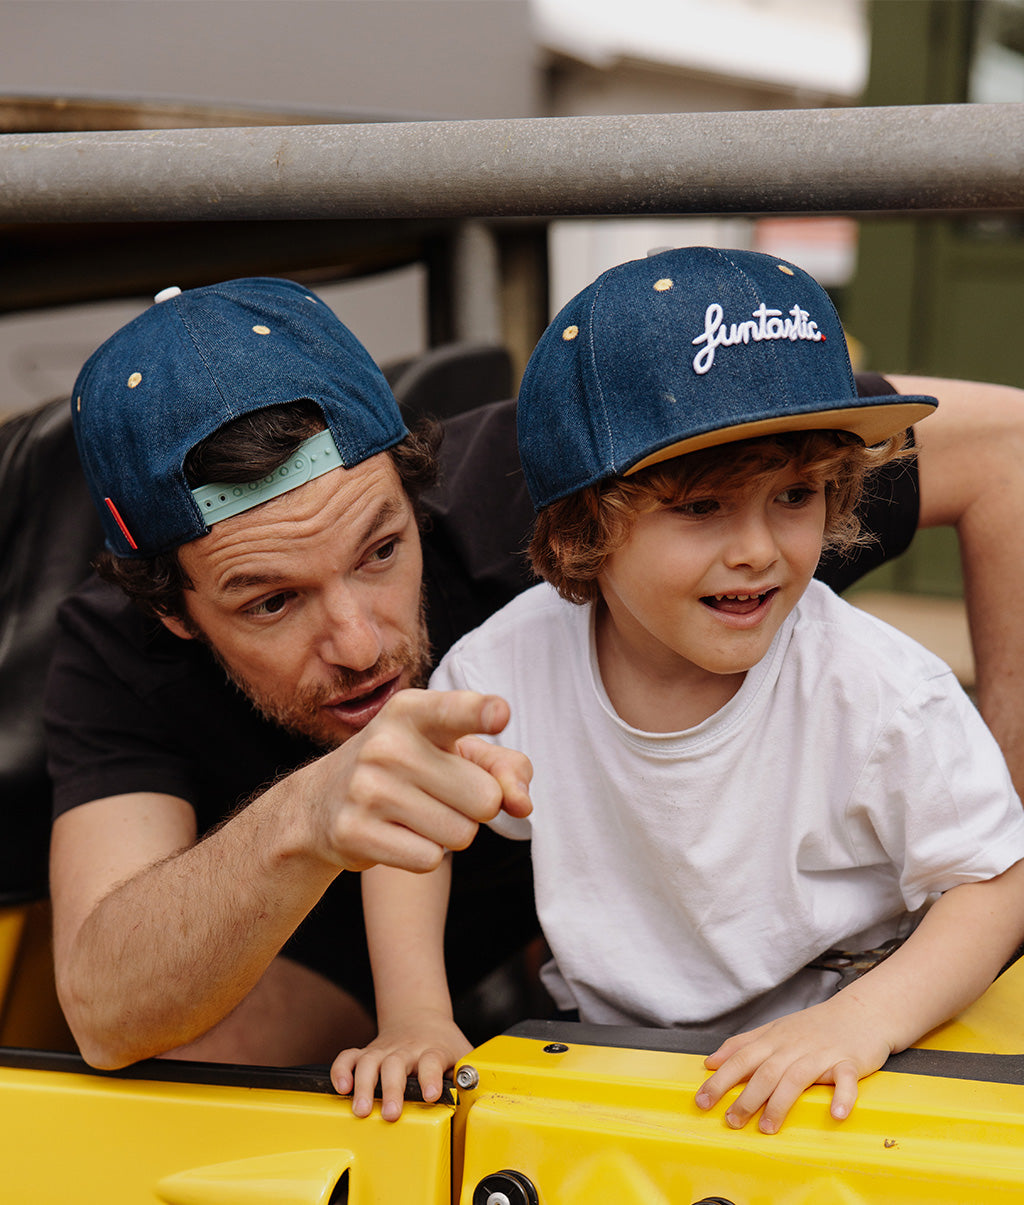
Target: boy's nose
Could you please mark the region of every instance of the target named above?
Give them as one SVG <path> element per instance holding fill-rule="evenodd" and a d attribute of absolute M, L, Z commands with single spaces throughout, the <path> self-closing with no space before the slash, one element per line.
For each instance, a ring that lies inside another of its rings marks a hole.
<path fill-rule="evenodd" d="M 726 552 L 726 561 L 732 567 L 747 567 L 755 571 L 764 571 L 776 562 L 778 554 L 776 541 L 770 525 L 763 516 L 747 515 L 735 527 Z"/>

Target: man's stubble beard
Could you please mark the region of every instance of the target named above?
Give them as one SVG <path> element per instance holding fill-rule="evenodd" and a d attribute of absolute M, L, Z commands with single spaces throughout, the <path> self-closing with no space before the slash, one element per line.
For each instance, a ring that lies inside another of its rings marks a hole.
<path fill-rule="evenodd" d="M 353 671 L 343 667 L 332 667 L 329 682 L 301 690 L 287 700 L 280 700 L 257 689 L 228 663 L 200 629 L 193 633 L 204 642 L 231 682 L 265 719 L 293 735 L 308 739 L 326 750 L 337 748 L 356 733 L 340 736 L 330 724 L 324 722 L 322 707 L 330 699 L 340 694 L 358 694 L 359 684 L 391 679 L 403 670 L 407 670 L 407 687 L 421 688 L 426 686 L 432 666 L 430 645 L 424 605 L 421 601 L 416 638 L 400 643 L 394 650 L 384 653 L 368 671 Z"/>

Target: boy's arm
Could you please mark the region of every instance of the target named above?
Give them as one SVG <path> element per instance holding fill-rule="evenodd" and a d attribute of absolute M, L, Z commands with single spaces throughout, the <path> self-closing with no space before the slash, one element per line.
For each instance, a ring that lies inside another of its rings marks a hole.
<path fill-rule="evenodd" d="M 436 869 L 423 875 L 381 866 L 363 872 L 362 883 L 365 922 L 373 972 L 379 1035 L 366 1049 L 347 1049 L 338 1055 L 331 1069 L 332 1082 L 339 1094 L 353 1093 L 353 1112 L 360 1117 L 370 1114 L 378 1076 L 382 1086 L 382 1116 L 391 1122 L 401 1115 L 407 1076 L 416 1072 L 424 1100 L 431 1102 L 441 1097 L 444 1072 L 472 1047 L 454 1022 L 444 963 L 443 940 L 450 883 L 451 854 L 447 855 Z M 525 755 L 469 735 L 455 742 L 458 755 L 491 773 L 502 789 L 502 809 L 514 817 L 525 817 L 533 809 L 528 790 L 533 769 Z"/>
<path fill-rule="evenodd" d="M 697 1092 L 697 1105 L 709 1109 L 736 1083 L 748 1082 L 726 1113 L 727 1124 L 739 1129 L 764 1105 L 759 1129 L 775 1134 L 800 1094 L 813 1083 L 835 1084 L 830 1114 L 838 1121 L 848 1116 L 856 1100 L 858 1080 L 881 1067 L 891 1053 L 904 1049 L 981 996 L 1019 944 L 1024 933 L 1024 864 L 1023 860 L 992 880 L 960 885 L 944 893 L 928 911 L 915 931 L 889 958 L 829 1000 L 727 1040 L 705 1063 L 714 1073 Z"/>
<path fill-rule="evenodd" d="M 471 1046 L 454 1023 L 444 967 L 443 938 L 449 889 L 451 855 L 446 856 L 439 868 L 422 876 L 381 866 L 363 873 L 363 901 L 377 1003 L 379 1036 L 367 1048 L 342 1051 L 332 1066 L 332 1080 L 339 1093 L 353 1092 L 353 1113 L 365 1117 L 371 1112 L 375 1085 L 380 1077 L 383 1117 L 394 1121 L 401 1115 L 407 1076 L 417 1074 L 424 1099 L 432 1102 L 441 1096 L 443 1074 Z"/>

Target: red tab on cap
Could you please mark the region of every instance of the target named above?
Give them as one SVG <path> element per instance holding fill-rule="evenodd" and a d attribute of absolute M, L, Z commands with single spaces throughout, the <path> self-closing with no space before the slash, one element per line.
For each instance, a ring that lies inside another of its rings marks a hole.
<path fill-rule="evenodd" d="M 137 545 L 112 500 L 108 497 L 103 500 L 132 549 L 137 550 Z"/>

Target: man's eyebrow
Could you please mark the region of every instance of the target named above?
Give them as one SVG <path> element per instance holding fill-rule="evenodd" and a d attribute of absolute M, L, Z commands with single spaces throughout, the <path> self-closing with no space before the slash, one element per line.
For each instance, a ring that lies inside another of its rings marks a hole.
<path fill-rule="evenodd" d="M 232 574 L 219 586 L 219 592 L 226 595 L 246 592 L 255 589 L 262 589 L 283 584 L 286 580 L 283 575 L 238 572 Z"/>
<path fill-rule="evenodd" d="M 366 526 L 359 544 L 360 548 L 372 540 L 380 529 L 402 513 L 404 508 L 401 502 L 395 498 L 387 498 Z"/>
<path fill-rule="evenodd" d="M 246 592 L 256 589 L 265 589 L 288 584 L 288 575 L 273 573 L 255 573 L 240 571 L 231 574 L 221 583 L 219 590 L 222 595 L 232 595 Z M 403 512 L 403 505 L 396 499 L 390 498 L 385 500 L 364 527 L 354 547 L 362 548 L 372 541 L 380 530 Z"/>

